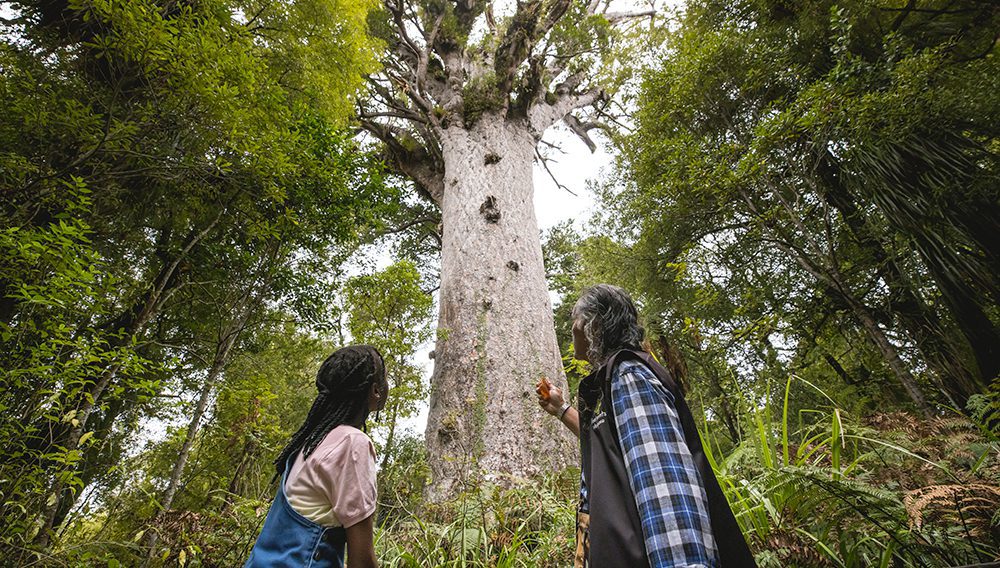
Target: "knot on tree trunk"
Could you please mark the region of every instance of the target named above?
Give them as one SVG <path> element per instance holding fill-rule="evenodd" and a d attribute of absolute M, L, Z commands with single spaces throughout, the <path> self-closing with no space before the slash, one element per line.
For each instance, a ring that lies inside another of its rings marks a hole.
<path fill-rule="evenodd" d="M 480 214 L 485 218 L 488 223 L 498 223 L 501 217 L 501 213 L 497 205 L 497 201 L 494 196 L 490 195 L 486 199 L 480 208 Z"/>

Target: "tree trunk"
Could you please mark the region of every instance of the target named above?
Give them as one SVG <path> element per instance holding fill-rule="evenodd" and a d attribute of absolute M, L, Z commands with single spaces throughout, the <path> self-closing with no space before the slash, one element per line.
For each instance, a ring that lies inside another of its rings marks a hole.
<path fill-rule="evenodd" d="M 936 255 L 932 251 L 943 247 L 929 239 L 918 235 L 914 240 L 918 251 L 924 259 L 945 303 L 949 308 L 959 328 L 971 347 L 983 383 L 988 384 L 1000 375 L 1000 328 L 992 321 L 981 303 L 985 298 L 967 283 L 955 275 L 955 271 L 938 260 Z"/>
<path fill-rule="evenodd" d="M 932 417 L 929 405 L 918 383 L 901 359 L 896 348 L 890 341 L 875 319 L 870 310 L 859 301 L 849 294 L 844 293 L 845 298 L 850 304 L 856 316 L 904 388 L 911 399 L 920 411 L 927 417 Z"/>
<path fill-rule="evenodd" d="M 389 413 L 389 429 L 386 437 L 386 441 L 382 449 L 382 458 L 380 468 L 384 469 L 387 465 L 392 451 L 395 438 L 395 432 L 398 416 L 398 404 L 393 404 Z"/>
<path fill-rule="evenodd" d="M 526 121 L 510 120 L 488 113 L 468 129 L 455 126 L 440 131 L 444 166 L 444 189 L 441 201 L 443 233 L 439 323 L 426 438 L 432 477 L 426 496 L 435 502 L 450 497 L 474 480 L 477 472 L 524 478 L 570 464 L 573 444 L 568 431 L 538 407 L 534 390 L 539 377 L 546 376 L 566 393 L 566 384 L 554 330 L 553 316 L 544 271 L 538 227 L 534 212 L 532 169 L 536 140 Z"/>
<path fill-rule="evenodd" d="M 845 223 L 860 246 L 870 254 L 879 275 L 890 291 L 890 308 L 898 317 L 924 356 L 927 363 L 939 375 L 942 391 L 957 404 L 959 408 L 964 408 L 969 396 L 981 392 L 985 387 L 981 377 L 975 377 L 966 364 L 959 349 L 953 343 L 952 334 L 946 331 L 938 316 L 917 294 L 903 271 L 883 244 L 848 190 L 842 183 L 839 170 L 832 157 L 827 157 L 820 165 L 817 170 L 824 183 L 819 195 L 840 213 Z"/>
<path fill-rule="evenodd" d="M 160 502 L 160 506 L 148 522 L 151 529 L 147 532 L 146 543 L 148 550 L 143 566 L 147 566 L 153 557 L 159 534 L 154 525 L 163 513 L 169 510 L 176 494 L 192 447 L 200 429 L 201 422 L 217 382 L 229 360 L 231 350 L 240 332 L 244 328 L 248 311 L 244 311 L 242 316 L 224 332 L 217 347 L 215 356 L 199 395 L 195 409 L 188 426 L 177 460 L 173 466 L 167 487 Z"/>
<path fill-rule="evenodd" d="M 219 210 L 214 219 L 204 228 L 197 232 L 192 232 L 183 248 L 169 263 L 165 261 L 151 287 L 135 305 L 138 310 L 127 312 L 123 317 L 131 323 L 121 328 L 121 337 L 111 344 L 118 346 L 124 345 L 141 335 L 146 325 L 159 311 L 170 295 L 179 285 L 179 268 L 181 263 L 196 245 L 200 243 L 215 227 L 223 217 L 228 208 L 228 204 Z M 69 452 L 77 449 L 90 415 L 100 403 L 101 396 L 114 379 L 121 367 L 122 362 L 115 362 L 108 367 L 86 393 L 80 396 L 76 406 L 78 422 L 59 443 Z M 55 520 L 61 505 L 61 497 L 66 486 L 66 476 L 55 476 L 47 495 L 46 504 L 41 513 L 41 526 L 32 543 L 36 547 L 43 548 L 48 546 Z M 238 190 L 233 197 L 239 194 Z"/>
<path fill-rule="evenodd" d="M 242 480 L 254 459 L 258 448 L 255 436 L 249 435 L 240 454 L 240 461 L 227 487 L 227 492 L 219 512 L 224 515 L 231 509 L 234 503 L 233 495 L 241 494 L 241 488 Z"/>
<path fill-rule="evenodd" d="M 827 352 L 823 354 L 824 359 L 827 363 L 847 385 L 853 385 L 854 383 L 850 376 L 837 359 Z"/>

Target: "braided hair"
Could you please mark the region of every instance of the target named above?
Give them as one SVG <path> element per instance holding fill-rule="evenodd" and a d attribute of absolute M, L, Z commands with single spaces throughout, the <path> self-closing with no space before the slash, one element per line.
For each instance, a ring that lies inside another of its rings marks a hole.
<path fill-rule="evenodd" d="M 305 421 L 288 443 L 274 463 L 277 478 L 283 473 L 288 459 L 302 450 L 304 459 L 309 456 L 330 431 L 361 413 L 368 403 L 368 394 L 372 385 L 385 380 L 384 362 L 378 350 L 368 345 L 355 345 L 338 349 L 324 361 L 317 374 L 316 383 L 318 394 Z"/>

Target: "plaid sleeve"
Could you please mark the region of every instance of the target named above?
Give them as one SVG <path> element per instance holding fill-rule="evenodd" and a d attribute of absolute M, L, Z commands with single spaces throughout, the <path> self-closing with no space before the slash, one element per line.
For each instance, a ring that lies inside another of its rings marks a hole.
<path fill-rule="evenodd" d="M 699 472 L 687 447 L 672 395 L 643 364 L 627 360 L 616 369 L 612 384 L 613 408 L 631 488 L 636 500 L 651 568 L 680 567 L 714 568 L 718 566 L 716 545 L 712 534 L 706 494 Z"/>

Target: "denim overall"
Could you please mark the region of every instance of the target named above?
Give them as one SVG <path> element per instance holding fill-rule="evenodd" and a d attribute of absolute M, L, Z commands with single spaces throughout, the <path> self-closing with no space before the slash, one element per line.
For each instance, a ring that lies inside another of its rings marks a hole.
<path fill-rule="evenodd" d="M 346 530 L 342 527 L 324 527 L 304 517 L 292 508 L 286 497 L 285 490 L 285 483 L 293 455 L 286 464 L 276 496 L 269 510 L 263 526 L 244 568 L 343 568 L 346 539 Z"/>

